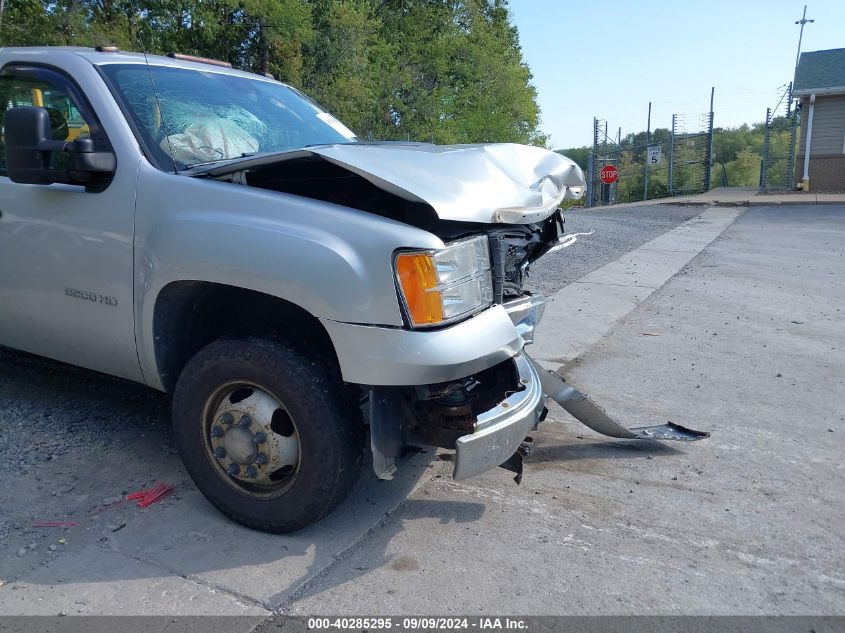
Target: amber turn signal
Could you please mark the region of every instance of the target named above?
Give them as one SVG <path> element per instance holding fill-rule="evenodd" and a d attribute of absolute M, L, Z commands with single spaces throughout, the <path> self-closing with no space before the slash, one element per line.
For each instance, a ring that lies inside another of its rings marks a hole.
<path fill-rule="evenodd" d="M 441 294 L 437 290 L 438 278 L 433 257 L 427 253 L 401 253 L 396 256 L 395 266 L 398 280 L 406 302 L 408 315 L 415 326 L 436 324 L 441 322 L 444 318 Z"/>

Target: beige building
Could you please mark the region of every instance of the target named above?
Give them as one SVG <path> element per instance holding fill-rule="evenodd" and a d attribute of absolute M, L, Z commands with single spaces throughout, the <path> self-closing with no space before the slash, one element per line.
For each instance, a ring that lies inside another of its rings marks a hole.
<path fill-rule="evenodd" d="M 801 100 L 801 133 L 796 161 L 796 181 L 803 189 L 824 192 L 845 192 L 845 48 L 802 53 L 796 72 L 793 87 L 793 96 Z"/>

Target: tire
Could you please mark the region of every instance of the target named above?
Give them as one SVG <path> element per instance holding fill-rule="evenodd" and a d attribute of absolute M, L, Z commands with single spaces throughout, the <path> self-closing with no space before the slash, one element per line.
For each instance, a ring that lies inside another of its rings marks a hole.
<path fill-rule="evenodd" d="M 248 527 L 271 533 L 284 533 L 301 529 L 324 518 L 348 495 L 357 477 L 363 452 L 364 429 L 360 411 L 333 364 L 305 357 L 285 341 L 273 338 L 219 339 L 199 351 L 182 370 L 173 397 L 173 420 L 176 443 L 189 475 L 206 498 L 225 515 Z M 268 413 L 277 404 L 267 425 Z"/>

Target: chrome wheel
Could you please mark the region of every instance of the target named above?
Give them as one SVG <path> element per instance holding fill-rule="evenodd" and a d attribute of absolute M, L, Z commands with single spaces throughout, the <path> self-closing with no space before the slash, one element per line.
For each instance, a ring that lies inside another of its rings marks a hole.
<path fill-rule="evenodd" d="M 208 457 L 229 484 L 243 493 L 258 497 L 273 497 L 283 494 L 293 483 L 299 470 L 301 447 L 296 425 L 284 405 L 268 391 L 256 385 L 239 382 L 222 385 L 207 401 L 204 416 L 203 434 Z"/>

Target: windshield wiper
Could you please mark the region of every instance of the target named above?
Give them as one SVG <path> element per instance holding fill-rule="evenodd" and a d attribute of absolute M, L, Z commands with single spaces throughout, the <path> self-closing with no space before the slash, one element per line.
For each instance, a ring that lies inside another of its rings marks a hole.
<path fill-rule="evenodd" d="M 234 157 L 217 159 L 191 164 L 178 171 L 182 172 L 190 170 L 197 167 L 201 167 L 223 162 L 235 161 L 256 156 L 263 152 L 243 152 L 240 156 Z"/>

